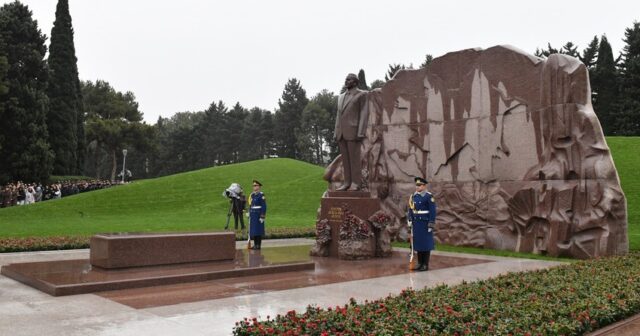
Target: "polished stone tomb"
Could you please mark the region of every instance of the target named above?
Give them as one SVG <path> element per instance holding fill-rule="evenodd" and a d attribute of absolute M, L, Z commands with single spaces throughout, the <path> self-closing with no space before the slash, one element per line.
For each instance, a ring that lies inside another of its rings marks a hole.
<path fill-rule="evenodd" d="M 315 269 L 315 264 L 306 257 L 286 256 L 277 255 L 272 257 L 262 256 L 259 251 L 235 250 L 235 237 L 233 233 L 202 233 L 138 234 L 98 235 L 92 237 L 91 244 L 90 259 L 84 259 L 8 264 L 0 269 L 1 274 L 54 296 L 60 296 L 193 282 L 197 282 L 285 272 L 311 270 Z"/>
<path fill-rule="evenodd" d="M 231 260 L 235 258 L 235 234 L 231 232 L 195 232 L 193 233 L 155 233 L 99 234 L 92 237 L 90 243 L 90 259 L 91 265 L 109 269 L 116 268 L 172 264 L 208 261 Z"/>

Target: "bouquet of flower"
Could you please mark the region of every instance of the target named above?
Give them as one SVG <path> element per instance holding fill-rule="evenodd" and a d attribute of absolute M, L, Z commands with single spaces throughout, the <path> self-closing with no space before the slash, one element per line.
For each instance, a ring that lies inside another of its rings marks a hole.
<path fill-rule="evenodd" d="M 351 213 L 348 209 L 344 209 L 344 214 L 343 221 L 340 226 L 340 240 L 363 240 L 367 238 L 372 235 L 372 233 L 367 222 L 362 220 L 356 216 Z"/>
<path fill-rule="evenodd" d="M 392 221 L 392 216 L 382 210 L 379 210 L 373 214 L 368 220 L 371 222 L 372 226 L 376 228 L 377 229 L 381 230 L 385 228 L 389 225 L 390 225 Z"/>
<path fill-rule="evenodd" d="M 319 220 L 316 224 L 316 240 L 318 244 L 323 245 L 327 243 L 331 240 L 331 228 L 329 224 L 327 219 Z"/>

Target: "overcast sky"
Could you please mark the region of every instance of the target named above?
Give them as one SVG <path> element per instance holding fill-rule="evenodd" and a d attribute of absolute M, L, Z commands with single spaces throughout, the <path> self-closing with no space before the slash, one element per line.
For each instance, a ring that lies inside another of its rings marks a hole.
<path fill-rule="evenodd" d="M 571 40 L 582 50 L 595 35 L 606 34 L 617 57 L 623 46 L 624 30 L 640 18 L 640 1 L 608 2 L 591 0 L 483 1 L 472 0 L 458 1 L 376 1 L 287 1 L 131 0 L 69 0 L 74 29 L 79 72 L 82 80 L 104 79 L 118 90 L 134 92 L 147 122 L 154 124 L 159 116 L 170 117 L 176 112 L 205 110 L 212 101 L 223 100 L 228 106 L 238 102 L 249 108 L 256 106 L 273 111 L 288 79 L 294 77 L 300 80 L 309 97 L 324 89 L 338 92 L 347 73 L 364 69 L 369 83 L 376 79 L 383 79 L 389 63 L 420 64 L 427 53 L 439 56 L 451 51 L 475 47 L 487 48 L 499 44 L 509 44 L 532 53 L 549 42 L 556 48 Z M 22 0 L 31 10 L 43 33 L 50 37 L 57 0 Z"/>

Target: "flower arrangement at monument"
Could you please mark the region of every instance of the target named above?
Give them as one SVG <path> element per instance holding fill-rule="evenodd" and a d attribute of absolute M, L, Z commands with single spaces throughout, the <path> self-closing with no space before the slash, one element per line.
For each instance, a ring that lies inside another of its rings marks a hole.
<path fill-rule="evenodd" d="M 383 230 L 384 229 L 392 223 L 392 218 L 389 214 L 382 210 L 380 210 L 376 212 L 371 216 L 370 216 L 368 220 L 370 221 L 373 227 L 379 230 Z"/>
<path fill-rule="evenodd" d="M 640 312 L 640 254 L 577 262 L 545 270 L 506 274 L 491 279 L 451 286 L 442 285 L 437 287 L 419 290 L 405 289 L 400 294 L 369 302 L 358 303 L 352 298 L 348 304 L 327 309 L 309 306 L 305 312 L 293 311 L 263 320 L 245 319 L 236 323 L 234 335 L 425 335 L 582 335 Z"/>
<path fill-rule="evenodd" d="M 385 257 L 390 256 L 392 252 L 391 239 L 391 225 L 394 221 L 394 219 L 391 215 L 386 212 L 382 210 L 377 210 L 368 220 L 374 229 L 375 236 L 376 242 L 376 250 L 375 254 L 379 257 Z"/>
<path fill-rule="evenodd" d="M 326 219 L 325 219 L 318 221 L 316 224 L 316 240 L 319 244 L 324 245 L 330 242 L 331 238 L 331 228 Z"/>
<path fill-rule="evenodd" d="M 375 256 L 376 245 L 375 242 L 375 236 L 369 222 L 360 218 L 353 214 L 350 208 L 346 204 L 342 208 L 342 220 L 339 231 L 339 237 L 338 254 L 340 259 L 367 259 Z"/>
<path fill-rule="evenodd" d="M 363 240 L 369 238 L 372 234 L 369 224 L 351 213 L 351 212 L 348 208 L 344 207 L 343 210 L 344 216 L 342 224 L 340 226 L 340 240 Z"/>

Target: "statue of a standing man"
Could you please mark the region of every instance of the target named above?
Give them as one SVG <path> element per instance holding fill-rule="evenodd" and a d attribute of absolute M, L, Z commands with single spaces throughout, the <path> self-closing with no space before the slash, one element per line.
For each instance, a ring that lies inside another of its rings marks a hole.
<path fill-rule="evenodd" d="M 368 121 L 368 114 L 367 91 L 358 89 L 359 79 L 355 74 L 351 73 L 346 76 L 345 83 L 346 91 L 338 98 L 338 109 L 334 135 L 339 147 L 339 151 L 342 156 L 344 183 L 337 190 L 341 191 L 348 190 L 359 190 L 362 184 L 361 163 L 361 148 L 362 140 L 364 139 Z"/>

